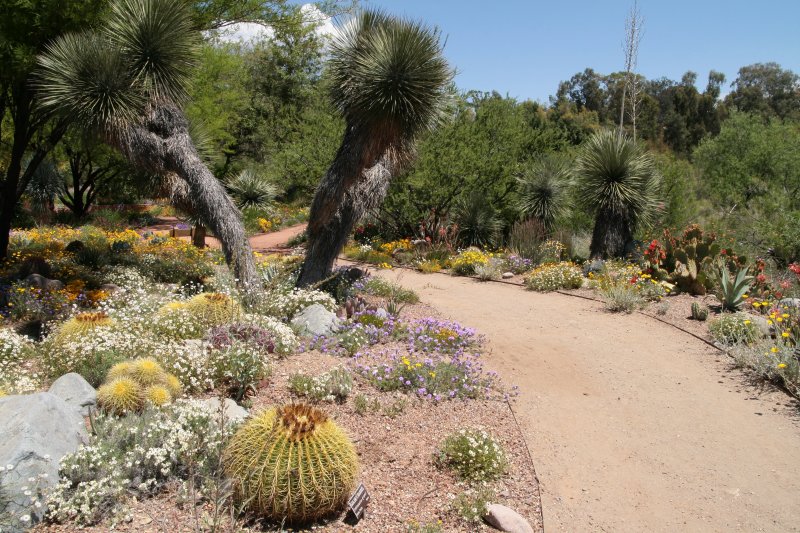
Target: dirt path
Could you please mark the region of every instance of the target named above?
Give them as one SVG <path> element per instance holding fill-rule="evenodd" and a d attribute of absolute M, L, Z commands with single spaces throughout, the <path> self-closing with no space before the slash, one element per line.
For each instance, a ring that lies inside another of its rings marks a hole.
<path fill-rule="evenodd" d="M 491 351 L 487 362 L 522 391 L 514 407 L 527 439 L 540 479 L 546 531 L 800 531 L 800 425 L 797 406 L 779 391 L 757 391 L 745 384 L 743 374 L 730 368 L 727 358 L 699 341 L 668 326 L 640 315 L 616 315 L 605 312 L 600 304 L 563 295 L 530 293 L 514 286 L 481 283 L 467 279 L 394 270 L 379 273 L 419 292 L 423 301 L 487 336 Z"/>
<path fill-rule="evenodd" d="M 254 251 L 263 252 L 273 251 L 278 249 L 285 248 L 288 241 L 301 233 L 305 230 L 307 224 L 303 223 L 282 229 L 278 231 L 265 234 L 258 234 L 249 238 L 250 244 Z M 153 232 L 168 233 L 172 228 L 173 218 L 176 223 L 179 220 L 173 217 L 160 224 L 138 229 L 140 233 Z M 219 240 L 213 237 L 206 237 L 206 243 L 208 247 L 217 249 L 221 248 Z M 191 237 L 180 237 L 181 239 L 189 241 Z"/>

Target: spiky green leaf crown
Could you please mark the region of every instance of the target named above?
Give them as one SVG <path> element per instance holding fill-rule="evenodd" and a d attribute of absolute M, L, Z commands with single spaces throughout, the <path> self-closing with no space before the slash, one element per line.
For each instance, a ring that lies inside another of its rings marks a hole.
<path fill-rule="evenodd" d="M 571 170 L 568 162 L 565 158 L 550 156 L 538 160 L 526 170 L 519 180 L 520 185 L 521 211 L 527 215 L 537 218 L 548 230 L 552 229 L 557 218 L 566 212 L 566 196 L 571 178 Z"/>
<path fill-rule="evenodd" d="M 350 124 L 385 128 L 405 139 L 412 138 L 422 131 L 436 126 L 440 120 L 446 100 L 447 88 L 454 75 L 443 56 L 439 32 L 418 22 L 393 17 L 381 11 L 366 10 L 344 26 L 332 44 L 330 66 L 333 101 Z"/>
<path fill-rule="evenodd" d="M 653 159 L 641 146 L 626 136 L 612 131 L 602 131 L 595 134 L 586 142 L 577 161 L 576 175 L 579 201 L 594 212 L 605 212 L 617 217 L 622 217 L 635 225 L 649 223 L 657 211 L 658 205 L 658 196 L 661 180 Z"/>
<path fill-rule="evenodd" d="M 195 52 L 199 36 L 192 26 L 190 12 L 184 2 L 173 0 L 117 0 L 112 4 L 110 15 L 100 30 L 62 36 L 53 42 L 38 59 L 39 67 L 36 83 L 43 107 L 61 113 L 90 127 L 113 129 L 117 124 L 129 122 L 137 118 L 148 101 L 156 99 L 181 103 L 186 96 L 186 87 L 195 59 Z"/>

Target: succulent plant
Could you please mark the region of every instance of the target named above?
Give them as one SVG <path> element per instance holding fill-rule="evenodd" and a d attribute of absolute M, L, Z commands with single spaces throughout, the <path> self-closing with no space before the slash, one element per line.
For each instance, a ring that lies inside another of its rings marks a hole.
<path fill-rule="evenodd" d="M 164 385 L 152 385 L 144 390 L 144 397 L 146 401 L 155 406 L 161 406 L 172 402 L 172 396 L 169 390 Z"/>
<path fill-rule="evenodd" d="M 716 279 L 717 283 L 717 295 L 725 310 L 738 311 L 744 302 L 750 289 L 751 283 L 754 278 L 748 275 L 748 267 L 743 267 L 738 269 L 735 277 L 732 277 L 726 265 L 722 264 L 719 268 L 718 274 Z"/>
<path fill-rule="evenodd" d="M 118 415 L 140 410 L 144 403 L 144 396 L 141 386 L 131 378 L 122 377 L 101 386 L 97 392 L 97 397 L 98 405 L 105 410 Z"/>
<path fill-rule="evenodd" d="M 238 304 L 228 295 L 221 293 L 201 293 L 186 301 L 184 305 L 194 316 L 212 326 L 224 324 L 233 321 L 240 312 Z"/>
<path fill-rule="evenodd" d="M 323 411 L 304 404 L 291 404 L 264 411 L 247 421 L 232 438 L 225 452 L 224 461 L 227 474 L 234 481 L 236 498 L 251 512 L 277 522 L 296 523 L 307 523 L 341 510 L 354 487 L 358 470 L 358 460 L 352 443 L 345 433 Z"/>
<path fill-rule="evenodd" d="M 79 336 L 84 335 L 96 328 L 113 326 L 116 322 L 104 312 L 88 312 L 81 313 L 64 322 L 58 329 L 55 334 L 57 340 L 62 340 L 68 337 Z"/>
<path fill-rule="evenodd" d="M 131 363 L 130 376 L 143 386 L 148 386 L 162 382 L 166 374 L 162 366 L 155 360 L 151 358 L 144 358 L 135 360 Z"/>
<path fill-rule="evenodd" d="M 169 403 L 175 398 L 179 397 L 182 392 L 181 384 L 177 377 L 165 371 L 163 367 L 155 360 L 151 358 L 143 358 L 130 361 L 124 361 L 113 366 L 106 375 L 106 383 L 98 389 L 98 403 L 104 410 L 117 414 L 141 410 L 144 406 L 146 401 L 155 406 L 159 406 Z"/>
<path fill-rule="evenodd" d="M 692 319 L 700 321 L 706 321 L 709 312 L 707 307 L 701 305 L 697 302 L 693 302 L 691 306 L 691 313 Z"/>

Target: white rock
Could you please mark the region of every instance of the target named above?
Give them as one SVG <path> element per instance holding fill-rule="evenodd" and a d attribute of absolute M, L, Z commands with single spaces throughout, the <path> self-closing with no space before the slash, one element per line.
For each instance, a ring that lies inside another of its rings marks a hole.
<path fill-rule="evenodd" d="M 506 272 L 502 274 L 502 278 L 504 279 L 508 279 L 513 278 L 514 274 L 511 272 Z"/>
<path fill-rule="evenodd" d="M 83 416 L 88 416 L 90 412 L 96 405 L 96 391 L 82 376 L 76 373 L 68 373 L 57 379 L 50 387 L 49 392 L 56 395 L 73 408 Z"/>
<path fill-rule="evenodd" d="M 224 414 L 225 420 L 229 422 L 240 421 L 248 417 L 249 415 L 248 411 L 229 398 L 224 398 Z M 220 399 L 216 397 L 200 400 L 200 402 L 207 411 L 213 415 L 218 416 L 220 412 Z"/>
<path fill-rule="evenodd" d="M 291 320 L 291 327 L 301 335 L 314 336 L 331 336 L 341 321 L 334 312 L 328 311 L 325 307 L 320 304 L 314 304 L 304 309 Z"/>
<path fill-rule="evenodd" d="M 500 504 L 489 504 L 487 507 L 487 513 L 484 519 L 487 523 L 498 530 L 510 533 L 533 533 L 533 530 L 529 523 L 520 515 L 516 512 L 508 507 Z"/>

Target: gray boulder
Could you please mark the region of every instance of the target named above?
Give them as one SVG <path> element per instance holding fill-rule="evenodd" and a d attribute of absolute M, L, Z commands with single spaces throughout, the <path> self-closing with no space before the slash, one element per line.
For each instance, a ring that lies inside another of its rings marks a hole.
<path fill-rule="evenodd" d="M 44 506 L 37 508 L 32 505 L 37 492 L 57 485 L 60 460 L 67 454 L 77 451 L 80 445 L 89 441 L 84 419 L 78 411 L 54 394 L 47 392 L 38 394 L 7 396 L 0 399 L 0 464 L 6 469 L 0 476 L 0 489 L 7 500 L 6 511 L 17 517 L 28 514 L 35 522 L 42 518 Z"/>
<path fill-rule="evenodd" d="M 749 317 L 754 325 L 756 325 L 760 335 L 764 338 L 770 338 L 773 333 L 773 327 L 768 323 L 768 319 L 766 317 L 758 315 L 753 315 Z"/>
<path fill-rule="evenodd" d="M 96 407 L 96 391 L 82 376 L 76 373 L 68 373 L 57 379 L 50 387 L 49 392 L 56 395 L 83 416 L 89 416 L 91 410 Z"/>
<path fill-rule="evenodd" d="M 602 272 L 605 267 L 605 262 L 600 259 L 595 259 L 588 263 L 584 264 L 583 269 L 583 275 L 588 277 L 589 273 L 598 274 Z"/>
<path fill-rule="evenodd" d="M 484 519 L 491 526 L 501 531 L 512 533 L 533 533 L 533 529 L 524 517 L 508 507 L 500 504 L 489 504 L 487 507 L 487 513 Z"/>
<path fill-rule="evenodd" d="M 225 398 L 222 403 L 218 397 L 213 397 L 207 399 L 199 400 L 203 407 L 203 408 L 216 417 L 220 414 L 221 405 L 224 405 L 224 417 L 227 422 L 238 422 L 248 417 L 249 415 L 248 411 L 229 398 Z"/>
<path fill-rule="evenodd" d="M 514 277 L 514 274 L 511 272 L 504 272 L 502 275 L 502 279 L 510 279 Z"/>
<path fill-rule="evenodd" d="M 333 334 L 340 323 L 340 319 L 333 313 L 320 304 L 314 304 L 307 307 L 297 314 L 291 321 L 291 327 L 301 335 L 310 336 L 330 336 Z"/>
<path fill-rule="evenodd" d="M 34 288 L 51 291 L 63 289 L 64 285 L 62 281 L 49 279 L 37 273 L 32 273 L 26 277 L 23 281 L 27 286 Z"/>

